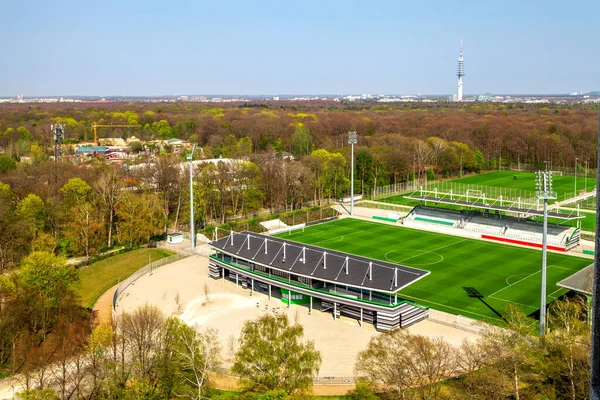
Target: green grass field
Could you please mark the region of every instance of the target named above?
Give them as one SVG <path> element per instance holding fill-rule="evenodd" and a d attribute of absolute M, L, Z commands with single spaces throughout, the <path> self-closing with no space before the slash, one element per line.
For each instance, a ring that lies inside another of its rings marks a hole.
<path fill-rule="evenodd" d="M 122 254 L 116 255 L 100 261 L 79 270 L 80 280 L 80 288 L 79 293 L 83 306 L 92 308 L 100 296 L 120 281 L 125 279 L 142 267 L 150 262 L 169 256 L 172 253 L 159 249 L 139 249 Z"/>
<path fill-rule="evenodd" d="M 428 184 L 427 187 L 430 191 L 436 188 L 441 191 L 448 192 L 452 188 L 454 193 L 464 193 L 467 188 L 472 189 L 479 187 L 489 197 L 497 197 L 502 194 L 506 198 L 520 198 L 535 197 L 535 173 L 510 171 L 497 171 L 473 175 L 458 179 Z M 562 200 L 573 197 L 575 182 L 574 176 L 555 176 L 553 178 L 553 188 L 557 195 L 557 200 Z M 581 193 L 587 185 L 587 190 L 590 191 L 596 186 L 596 179 L 589 176 L 586 183 L 583 176 L 578 176 L 577 181 L 577 191 Z M 400 196 L 393 196 L 382 199 L 381 201 L 399 204 L 413 204 L 416 202 L 405 199 L 401 194 Z"/>
<path fill-rule="evenodd" d="M 398 296 L 426 306 L 458 315 L 499 323 L 507 304 L 512 303 L 518 305 L 528 314 L 536 313 L 539 309 L 541 261 L 541 251 L 422 231 L 413 229 L 351 219 L 343 219 L 306 228 L 302 231 L 280 234 L 282 238 L 373 258 L 431 271 L 431 274 L 400 291 Z M 560 254 L 548 253 L 547 285 L 548 303 L 564 294 L 566 290 L 556 287 L 557 282 L 590 264 L 591 260 Z"/>
<path fill-rule="evenodd" d="M 455 183 L 517 189 L 526 190 L 535 190 L 535 173 L 527 172 L 505 171 L 495 171 L 466 177 L 451 181 Z M 563 198 L 566 193 L 572 196 L 575 186 L 575 176 L 561 176 L 553 175 L 553 188 L 557 193 L 559 198 Z M 578 174 L 577 181 L 577 190 L 581 191 L 585 189 L 584 175 Z M 587 181 L 587 189 L 588 191 L 594 188 L 596 184 L 596 178 L 588 176 Z"/>

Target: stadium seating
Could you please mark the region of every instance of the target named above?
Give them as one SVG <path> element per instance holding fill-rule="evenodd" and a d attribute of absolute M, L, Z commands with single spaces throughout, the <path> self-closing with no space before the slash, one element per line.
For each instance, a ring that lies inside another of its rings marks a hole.
<path fill-rule="evenodd" d="M 514 217 L 483 213 L 479 212 L 455 211 L 418 206 L 405 218 L 404 223 L 408 226 L 418 226 L 430 230 L 452 233 L 453 230 L 460 229 L 470 233 L 509 239 L 541 245 L 543 237 L 543 224 L 525 220 L 520 220 Z M 548 225 L 548 244 L 569 249 L 577 246 L 579 242 L 579 236 L 574 228 L 565 225 Z"/>

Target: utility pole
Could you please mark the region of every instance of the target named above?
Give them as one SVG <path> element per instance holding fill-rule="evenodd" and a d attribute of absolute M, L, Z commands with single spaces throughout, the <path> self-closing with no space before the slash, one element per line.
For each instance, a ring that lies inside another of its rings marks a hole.
<path fill-rule="evenodd" d="M 352 131 L 348 133 L 348 142 L 351 146 L 351 206 L 350 215 L 354 217 L 354 146 L 357 142 L 357 131 Z"/>
<path fill-rule="evenodd" d="M 196 147 L 196 143 L 194 143 L 191 152 L 187 157 L 189 161 L 190 196 L 190 232 L 191 250 L 193 254 L 195 251 L 195 227 L 194 210 L 193 187 L 193 157 Z"/>
<path fill-rule="evenodd" d="M 540 326 L 539 328 L 540 336 L 544 336 L 546 328 L 546 277 L 547 255 L 547 212 L 548 199 L 556 199 L 556 192 L 552 192 L 552 175 L 551 171 L 538 171 L 536 174 L 536 197 L 539 199 L 543 199 L 543 232 L 542 255 L 541 284 L 540 309 Z"/>

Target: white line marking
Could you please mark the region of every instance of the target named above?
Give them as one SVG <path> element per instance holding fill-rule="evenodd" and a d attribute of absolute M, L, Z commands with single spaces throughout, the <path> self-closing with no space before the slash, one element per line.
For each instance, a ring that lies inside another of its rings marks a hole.
<path fill-rule="evenodd" d="M 507 278 L 506 279 L 506 284 L 509 285 L 511 284 L 508 281 L 510 278 L 518 276 L 523 276 L 528 274 L 514 274 L 516 275 L 512 275 Z"/>
<path fill-rule="evenodd" d="M 510 287 L 515 285 L 524 280 L 528 279 L 528 278 L 541 272 L 541 270 L 540 270 L 528 275 L 512 284 L 508 285 L 489 295 L 486 297 L 491 297 L 500 292 Z"/>
<path fill-rule="evenodd" d="M 480 316 L 481 317 L 492 319 L 499 321 L 504 322 L 504 321 L 498 318 L 486 316 L 486 315 L 481 314 L 473 312 L 467 311 L 465 309 L 448 306 L 443 304 L 437 303 L 427 300 L 422 299 L 412 296 L 407 295 L 400 293 L 399 292 L 399 297 L 405 297 L 409 298 L 425 303 L 435 304 L 443 307 L 452 309 L 466 313 Z"/>
<path fill-rule="evenodd" d="M 403 263 L 408 260 L 415 258 L 427 253 L 432 253 L 447 247 L 449 247 L 468 240 L 469 239 L 464 239 L 438 248 L 426 251 L 423 252 L 423 253 L 413 256 L 407 258 L 397 262 L 398 264 Z"/>
<path fill-rule="evenodd" d="M 488 296 L 488 298 L 501 301 L 512 304 L 517 304 L 522 306 L 531 308 L 536 310 L 539 308 L 537 307 L 536 307 L 513 301 L 511 301 L 504 299 L 496 297 Z"/>

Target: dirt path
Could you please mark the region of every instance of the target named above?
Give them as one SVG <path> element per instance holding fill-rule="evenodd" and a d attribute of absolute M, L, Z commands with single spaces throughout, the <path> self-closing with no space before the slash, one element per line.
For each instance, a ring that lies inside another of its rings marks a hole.
<path fill-rule="evenodd" d="M 94 320 L 96 324 L 110 324 L 112 321 L 112 301 L 113 295 L 118 286 L 118 284 L 108 290 L 98 299 L 93 308 Z"/>

